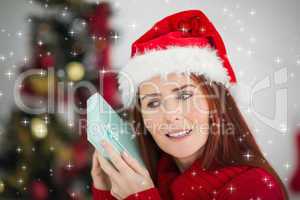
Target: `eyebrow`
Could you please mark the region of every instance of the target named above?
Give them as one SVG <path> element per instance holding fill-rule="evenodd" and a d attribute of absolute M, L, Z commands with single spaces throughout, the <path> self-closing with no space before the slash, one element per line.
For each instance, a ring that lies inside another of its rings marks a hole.
<path fill-rule="evenodd" d="M 173 92 L 184 89 L 184 88 L 189 87 L 194 87 L 194 88 L 196 87 L 192 84 L 188 84 L 181 86 L 182 87 L 172 89 L 172 93 Z"/>
<path fill-rule="evenodd" d="M 142 100 L 147 97 L 160 96 L 162 95 L 158 93 L 149 93 L 151 94 L 147 94 L 141 97 L 141 101 Z"/>
<path fill-rule="evenodd" d="M 183 89 L 187 87 L 194 87 L 195 89 L 195 86 L 191 84 L 187 84 L 182 86 L 181 87 L 172 89 L 172 92 L 175 92 Z M 141 101 L 142 100 L 147 97 L 160 96 L 162 95 L 159 93 L 149 93 L 151 94 L 146 94 L 141 97 Z"/>

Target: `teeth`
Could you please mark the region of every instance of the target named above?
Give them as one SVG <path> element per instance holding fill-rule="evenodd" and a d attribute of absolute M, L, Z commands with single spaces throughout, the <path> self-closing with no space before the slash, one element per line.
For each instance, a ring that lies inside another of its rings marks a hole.
<path fill-rule="evenodd" d="M 189 135 L 187 134 L 192 130 L 186 130 L 188 131 L 183 131 L 175 133 L 169 134 L 167 134 L 167 136 L 172 137 L 180 137 L 185 135 Z"/>

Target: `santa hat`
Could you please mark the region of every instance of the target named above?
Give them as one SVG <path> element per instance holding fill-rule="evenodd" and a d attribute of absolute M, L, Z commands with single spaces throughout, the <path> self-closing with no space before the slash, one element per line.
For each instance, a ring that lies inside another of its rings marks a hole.
<path fill-rule="evenodd" d="M 196 10 L 188 10 L 168 16 L 154 24 L 149 30 L 132 44 L 131 57 L 126 66 L 121 69 L 118 75 L 118 80 L 123 106 L 127 108 L 134 104 L 136 92 L 140 83 L 157 75 L 165 75 L 172 72 L 179 72 L 202 74 L 210 80 L 221 83 L 228 87 L 236 83 L 236 77 L 226 54 L 226 50 L 221 37 L 213 25 L 203 12 Z"/>

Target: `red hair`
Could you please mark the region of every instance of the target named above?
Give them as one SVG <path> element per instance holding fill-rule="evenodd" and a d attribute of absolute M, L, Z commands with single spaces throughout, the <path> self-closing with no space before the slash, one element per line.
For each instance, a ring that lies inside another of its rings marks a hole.
<path fill-rule="evenodd" d="M 228 89 L 223 86 L 225 85 L 213 81 L 209 81 L 202 75 L 191 74 L 190 77 L 198 84 L 208 103 L 209 109 L 215 111 L 210 114 L 209 121 L 209 127 L 215 127 L 209 129 L 209 134 L 202 155 L 201 153 L 202 167 L 208 169 L 212 169 L 216 166 L 221 167 L 236 165 L 248 165 L 263 168 L 275 177 L 284 189 L 285 194 L 287 198 L 287 193 L 283 183 L 276 172 L 265 158 L 259 148 L 246 122 Z M 142 156 L 145 163 L 154 183 L 157 184 L 157 177 L 156 166 L 160 157 L 161 151 L 144 125 L 142 115 L 140 111 L 140 105 L 139 96 L 138 94 L 136 104 L 131 113 L 132 114 L 131 118 Z M 233 130 L 229 133 L 225 131 L 229 130 L 220 126 L 212 126 L 215 124 L 221 124 L 227 127 L 233 124 Z M 250 153 L 251 157 L 250 159 L 245 159 L 244 153 Z"/>

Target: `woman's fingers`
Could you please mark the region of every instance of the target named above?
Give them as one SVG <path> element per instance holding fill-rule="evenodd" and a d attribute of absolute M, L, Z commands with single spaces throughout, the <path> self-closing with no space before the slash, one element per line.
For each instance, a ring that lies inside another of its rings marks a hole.
<path fill-rule="evenodd" d="M 109 143 L 104 140 L 103 139 L 101 143 L 109 155 L 110 157 L 110 159 L 114 165 L 119 171 L 128 174 L 126 173 L 130 173 L 130 170 L 132 170 L 124 161 L 121 156 L 119 152 L 115 150 L 113 146 Z"/>
<path fill-rule="evenodd" d="M 145 176 L 149 175 L 148 170 L 144 168 L 144 167 L 140 165 L 141 164 L 127 153 L 129 152 L 123 151 L 122 153 L 122 157 L 127 164 L 137 173 Z"/>
<path fill-rule="evenodd" d="M 100 154 L 98 154 L 98 158 L 101 164 L 101 167 L 106 174 L 111 178 L 115 180 L 117 180 L 119 175 L 118 171 L 109 163 L 109 161 Z"/>
<path fill-rule="evenodd" d="M 97 174 L 99 170 L 100 172 L 101 170 L 100 164 L 97 157 L 97 154 L 96 149 L 93 154 L 92 160 L 93 159 L 92 163 L 92 167 L 91 171 L 92 175 L 95 174 Z"/>

